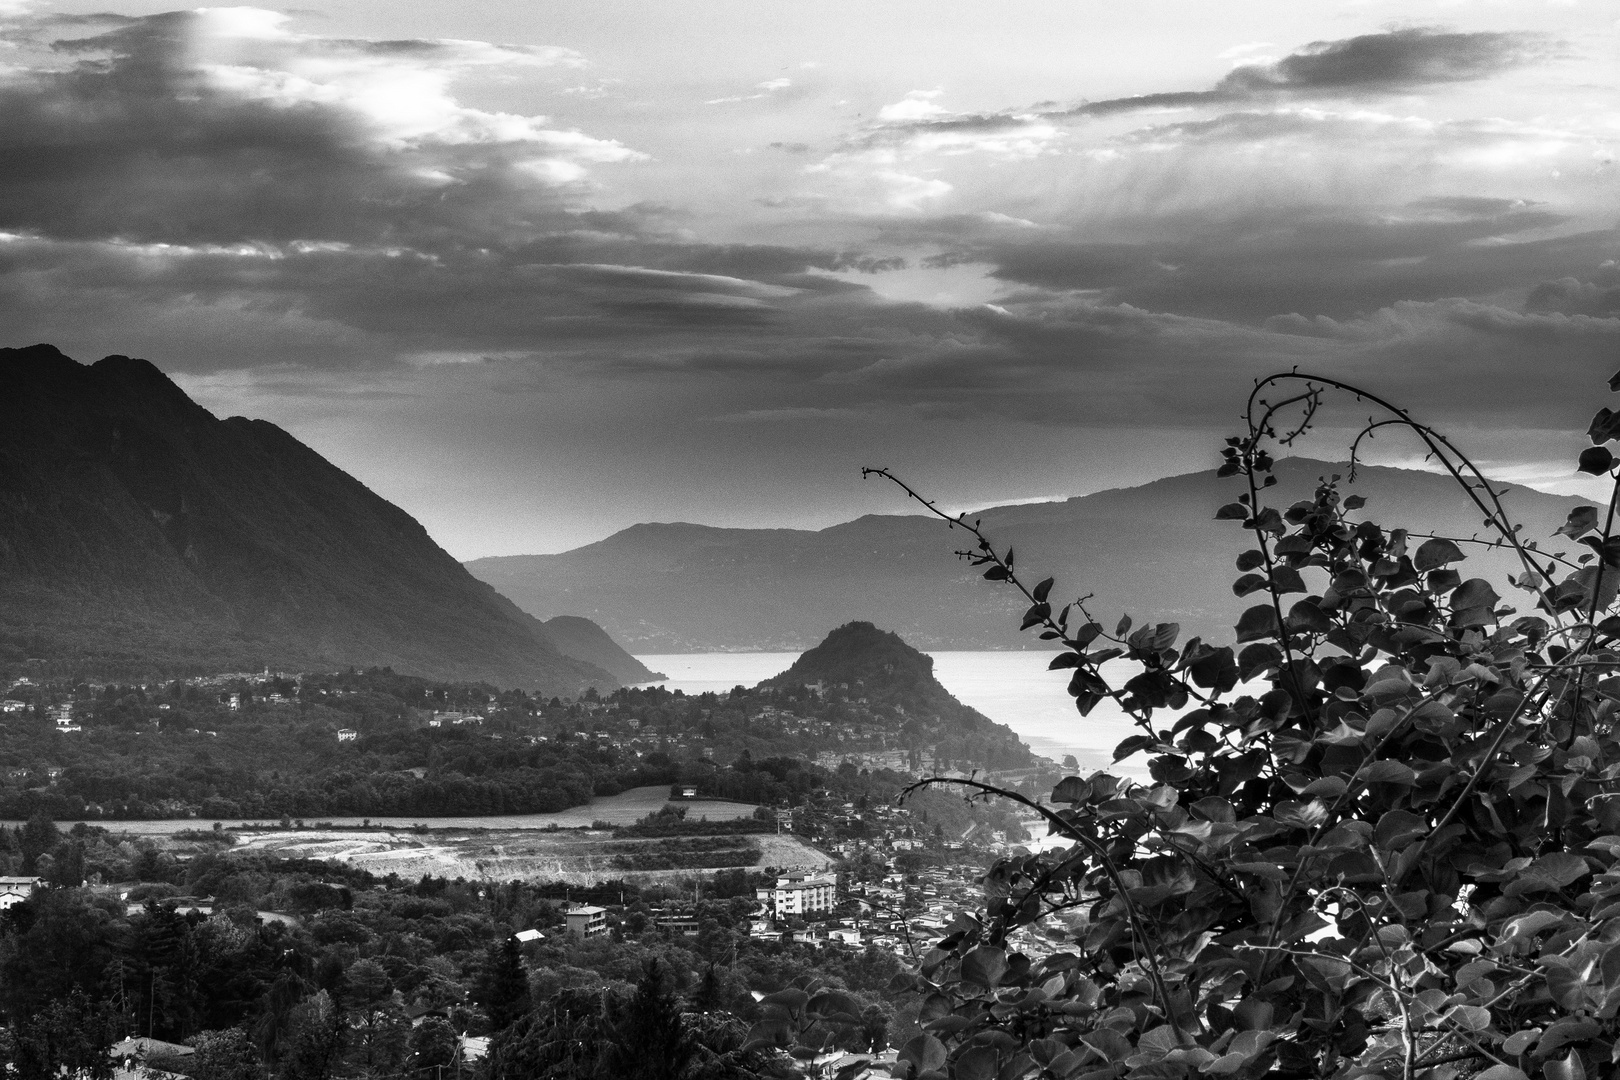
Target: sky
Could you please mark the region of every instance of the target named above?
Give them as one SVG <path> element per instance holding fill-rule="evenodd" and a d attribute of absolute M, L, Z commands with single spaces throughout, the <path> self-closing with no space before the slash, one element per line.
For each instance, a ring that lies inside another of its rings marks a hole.
<path fill-rule="evenodd" d="M 951 509 L 1064 497 L 1211 466 L 1256 377 L 1297 368 L 1365 385 L 1449 433 L 1493 474 L 1559 492 L 1587 491 L 1572 465 L 1620 355 L 1620 10 L 1608 2 L 1417 0 L 1045 2 L 703 0 L 318 0 L 293 10 L 0 0 L 0 321 L 7 346 L 49 341 L 83 362 L 116 353 L 148 358 L 215 413 L 271 419 L 416 517 L 458 558 L 568 550 L 644 520 L 803 528 L 907 509 L 895 488 L 859 479 L 861 465 L 892 467 Z M 1335 400 L 1301 450 L 1339 458 L 1367 406 Z M 1384 432 L 1375 459 L 1418 464 L 1415 446 Z"/>

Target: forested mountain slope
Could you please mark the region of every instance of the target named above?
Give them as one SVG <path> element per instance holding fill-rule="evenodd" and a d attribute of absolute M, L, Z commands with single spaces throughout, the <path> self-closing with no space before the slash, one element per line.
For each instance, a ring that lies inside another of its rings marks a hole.
<path fill-rule="evenodd" d="M 272 667 L 293 670 L 380 665 L 419 675 L 569 693 L 591 684 L 610 688 L 620 681 L 596 666 L 562 655 L 536 620 L 470 574 L 431 539 L 419 523 L 271 423 L 239 417 L 217 419 L 146 361 L 114 356 L 86 367 L 43 345 L 0 352 L 0 664 L 15 668 L 28 658 L 48 659 L 56 670 L 117 675 Z"/>

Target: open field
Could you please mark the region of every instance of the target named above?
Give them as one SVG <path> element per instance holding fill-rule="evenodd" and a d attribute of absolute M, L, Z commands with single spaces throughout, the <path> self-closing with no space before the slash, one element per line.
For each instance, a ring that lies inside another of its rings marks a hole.
<path fill-rule="evenodd" d="M 667 785 L 637 787 L 613 796 L 598 797 L 588 804 L 555 813 L 448 817 L 320 817 L 319 823 L 345 827 L 359 827 L 366 823 L 384 828 L 405 829 L 420 825 L 435 829 L 475 829 L 534 830 L 587 828 L 599 820 L 614 825 L 629 825 L 669 803 Z M 155 836 L 208 827 L 213 823 L 199 818 L 140 821 L 89 820 L 89 824 L 105 827 L 115 832 Z M 751 817 L 757 807 L 753 804 L 698 799 L 675 801 L 686 809 L 688 819 L 728 820 Z M 224 826 L 238 832 L 240 824 L 255 828 L 277 828 L 276 820 L 224 821 Z M 72 827 L 72 821 L 58 822 L 62 828 Z M 21 822 L 3 822 L 14 827 Z"/>

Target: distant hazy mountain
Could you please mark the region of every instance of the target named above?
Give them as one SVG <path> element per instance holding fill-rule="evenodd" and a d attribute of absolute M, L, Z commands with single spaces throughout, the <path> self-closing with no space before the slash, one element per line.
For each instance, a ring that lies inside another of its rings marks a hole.
<path fill-rule="evenodd" d="M 688 524 L 643 524 L 568 553 L 481 559 L 468 569 L 541 618 L 563 611 L 589 616 L 635 653 L 804 649 L 844 622 L 860 618 L 891 627 L 913 644 L 925 649 L 979 649 L 1038 645 L 1016 629 L 1024 606 L 1010 589 L 982 581 L 977 571 L 951 554 L 971 539 L 935 519 L 914 516 L 870 516 L 818 531 L 725 529 Z M 1095 594 L 1089 605 L 1098 617 L 1180 622 L 1186 633 L 1224 638 L 1246 604 L 1230 592 L 1236 554 L 1252 544 L 1235 522 L 1213 520 L 1214 512 L 1244 490 L 1239 479 L 1217 479 L 1211 470 L 1057 502 L 992 508 L 976 515 L 997 544 L 1016 548 L 1018 569 L 1033 581 L 1050 573 L 1058 578 L 1053 599 Z M 1412 470 L 1363 467 L 1356 484 L 1343 487 L 1368 499 L 1364 514 L 1385 525 L 1468 536 L 1482 533 L 1481 517 L 1449 478 Z M 1530 538 L 1547 538 L 1580 501 L 1511 486 L 1505 501 Z M 1278 463 L 1279 486 L 1267 493 L 1273 505 L 1308 497 L 1320 476 L 1349 471 L 1345 465 L 1295 458 Z M 1513 565 L 1501 552 L 1471 556 L 1464 576 L 1488 576 L 1508 602 L 1526 595 L 1501 584 Z"/>
<path fill-rule="evenodd" d="M 0 664 L 13 667 L 26 657 L 50 659 L 59 669 L 122 674 L 271 667 L 294 669 L 387 665 L 405 673 L 569 693 L 592 684 L 608 689 L 621 681 L 593 664 L 563 656 L 536 620 L 465 571 L 416 521 L 271 423 L 237 417 L 218 420 L 146 361 L 114 356 L 85 367 L 44 345 L 0 351 Z"/>
<path fill-rule="evenodd" d="M 543 624 L 546 635 L 564 655 L 593 664 L 625 683 L 649 682 L 668 678 L 662 673 L 654 672 L 622 648 L 599 626 L 590 620 L 577 616 L 563 615 L 548 619 Z"/>
<path fill-rule="evenodd" d="M 893 708 L 901 719 L 898 733 L 904 747 L 927 747 L 955 764 L 968 763 L 970 767 L 1008 768 L 1026 765 L 1030 752 L 1011 728 L 995 722 L 955 698 L 934 678 L 933 659 L 910 646 L 899 636 L 866 622 L 852 622 L 836 629 L 802 656 L 786 671 L 759 684 L 761 688 L 782 689 L 820 684 L 826 693 L 845 694 L 875 712 L 881 707 Z"/>

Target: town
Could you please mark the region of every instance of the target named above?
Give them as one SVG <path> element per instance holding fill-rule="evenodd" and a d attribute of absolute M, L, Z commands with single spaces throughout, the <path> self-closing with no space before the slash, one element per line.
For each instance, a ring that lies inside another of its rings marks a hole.
<path fill-rule="evenodd" d="M 19 677 L 3 691 L 0 784 L 0 906 L 12 914 L 9 974 L 62 961 L 38 933 L 59 917 L 75 927 L 100 911 L 90 950 L 147 973 L 151 987 L 122 1000 L 116 1050 L 127 1067 L 196 1076 L 199 1036 L 241 1019 L 159 994 L 169 961 L 131 952 L 161 927 L 205 950 L 218 935 L 242 935 L 306 957 L 304 983 L 318 988 L 322 965 L 344 974 L 331 990 L 352 986 L 356 967 L 375 961 L 389 990 L 348 1014 L 350 1064 L 440 1059 L 445 1066 L 478 1065 L 507 1014 L 491 988 L 502 971 L 533 1000 L 639 981 L 656 961 L 669 991 L 756 1024 L 770 1017 L 772 997 L 822 979 L 859 999 L 862 1024 L 829 1027 L 807 1065 L 812 1075 L 887 1075 L 899 1046 L 921 1032 L 921 999 L 886 988 L 984 900 L 983 874 L 996 859 L 1037 847 L 1045 823 L 932 787 L 901 794 L 922 775 L 987 777 L 1034 794 L 1061 778 L 1056 763 L 998 750 L 1013 766 L 987 772 L 961 755 L 997 736 L 955 727 L 887 684 L 819 681 L 692 696 L 645 686 L 567 699 L 408 678 L 378 669 L 327 673 L 241 672 L 128 684 Z M 1074 932 L 1069 919 L 1018 934 L 1027 955 L 1044 957 Z M 305 1015 L 276 1052 L 294 1054 L 315 1029 Z"/>

